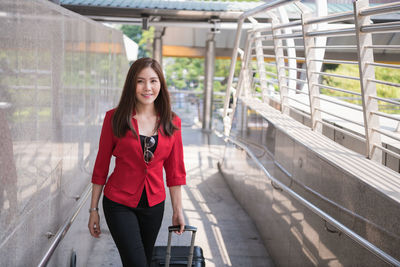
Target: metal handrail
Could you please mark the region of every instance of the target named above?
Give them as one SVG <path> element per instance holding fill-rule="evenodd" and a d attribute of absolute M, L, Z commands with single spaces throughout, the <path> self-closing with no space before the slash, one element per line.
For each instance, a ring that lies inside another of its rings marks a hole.
<path fill-rule="evenodd" d="M 85 203 L 92 189 L 92 183 L 88 184 L 83 192 L 80 197 L 76 206 L 73 210 L 71 214 L 63 225 L 58 231 L 55 235 L 53 240 L 52 242 L 46 250 L 45 254 L 44 255 L 37 266 L 40 267 L 45 267 L 51 258 L 54 252 L 70 228 L 70 227 L 75 220 L 78 214 Z"/>
<path fill-rule="evenodd" d="M 371 33 L 388 32 L 396 32 L 400 30 L 400 25 L 399 23 L 393 24 L 395 23 L 385 24 L 387 23 L 382 23 L 382 25 L 376 24 L 378 25 L 374 25 L 364 26 L 360 27 L 360 31 L 364 33 Z"/>
<path fill-rule="evenodd" d="M 309 103 L 306 103 L 302 102 L 299 100 L 290 96 L 285 96 L 285 98 L 287 98 L 298 103 L 303 105 L 307 107 L 309 107 Z"/>
<path fill-rule="evenodd" d="M 400 84 L 399 83 L 395 83 L 383 81 L 374 79 L 368 78 L 368 82 L 369 81 L 380 84 L 391 86 L 396 87 L 400 87 Z"/>
<path fill-rule="evenodd" d="M 290 39 L 288 38 L 296 39 L 303 38 L 303 35 L 299 33 L 293 33 L 291 34 L 284 34 L 276 35 L 275 38 L 278 39 Z"/>
<path fill-rule="evenodd" d="M 318 87 L 332 90 L 346 93 L 354 95 L 361 96 L 361 93 L 359 93 L 343 89 L 335 87 L 325 85 L 321 84 L 317 84 L 319 83 L 313 85 L 317 86 L 318 86 Z"/>
<path fill-rule="evenodd" d="M 400 69 L 400 65 L 393 64 L 381 63 L 371 62 L 367 62 L 367 64 L 378 67 L 389 68 Z"/>
<path fill-rule="evenodd" d="M 308 81 L 299 79 L 293 78 L 291 78 L 286 76 L 282 76 L 283 79 L 295 81 L 301 83 L 308 83 L 306 82 Z"/>
<path fill-rule="evenodd" d="M 295 21 L 294 21 L 287 23 L 282 24 L 275 26 L 273 26 L 272 29 L 275 30 L 279 29 L 288 28 L 296 26 L 300 26 L 301 25 L 301 21 L 299 20 Z"/>
<path fill-rule="evenodd" d="M 367 141 L 366 140 L 366 138 L 355 134 L 351 132 L 350 131 L 337 126 L 327 122 L 326 121 L 318 120 L 321 123 L 342 133 L 347 134 L 354 138 L 363 142 Z"/>
<path fill-rule="evenodd" d="M 357 46 L 355 45 L 328 45 L 326 46 L 318 46 L 310 47 L 313 49 L 357 49 Z"/>
<path fill-rule="evenodd" d="M 282 56 L 282 58 L 289 59 L 293 59 L 301 61 L 304 61 L 305 59 L 305 57 L 296 57 L 286 56 Z"/>
<path fill-rule="evenodd" d="M 292 48 L 299 48 L 303 49 L 305 47 L 301 45 L 296 45 L 292 46 L 288 45 L 283 45 L 281 46 L 277 46 L 280 48 L 287 48 L 285 49 Z"/>
<path fill-rule="evenodd" d="M 276 59 L 273 64 L 264 62 L 263 66 L 270 65 L 276 66 L 278 70 L 277 77 L 278 85 L 280 86 L 281 112 L 287 113 L 289 105 L 286 96 L 289 90 L 284 87 L 294 87 L 294 82 L 300 82 L 305 83 L 305 87 L 309 92 L 310 99 L 314 99 L 309 106 L 312 122 L 310 128 L 322 133 L 322 128 L 314 122 L 321 119 L 322 113 L 329 113 L 321 108 L 319 101 L 326 100 L 319 97 L 321 88 L 324 88 L 359 96 L 363 104 L 360 108 L 350 107 L 363 112 L 363 117 L 367 151 L 367 157 L 380 162 L 379 155 L 372 150 L 371 144 L 381 142 L 379 133 L 371 135 L 371 127 L 380 128 L 379 123 L 387 123 L 387 119 L 376 120 L 371 116 L 392 117 L 386 114 L 377 112 L 380 106 L 375 105 L 376 97 L 376 84 L 399 87 L 400 84 L 375 78 L 373 66 L 378 67 L 400 69 L 400 65 L 373 62 L 373 49 L 400 49 L 400 45 L 373 45 L 372 34 L 376 32 L 400 31 L 400 22 L 374 23 L 363 16 L 393 12 L 400 8 L 400 2 L 370 8 L 367 0 L 355 1 L 353 6 L 354 10 L 315 18 L 311 15 L 311 11 L 299 2 L 295 3 L 302 19 L 289 22 L 280 18 L 274 12 L 266 13 L 272 18 L 272 22 L 268 29 L 267 36 L 260 32 L 259 26 L 254 26 L 254 30 L 249 30 L 249 35 L 260 40 L 274 40 L 263 47 L 262 42 L 252 42 L 248 45 L 253 48 L 251 56 L 261 58 L 261 53 L 266 57 L 271 58 L 275 57 L 269 53 L 265 53 L 264 48 L 274 49 Z M 359 81 L 360 93 L 327 85 L 319 84 L 318 78 L 322 75 Z M 319 70 L 322 64 L 350 64 L 359 66 L 360 77 L 353 77 L 342 74 L 327 73 Z M 326 59 L 321 55 L 330 49 L 348 49 L 352 53 L 357 52 L 357 60 Z M 345 36 L 350 35 L 355 38 L 356 45 L 328 45 L 319 41 L 330 37 L 333 39 L 337 36 Z M 286 75 L 286 70 L 293 70 L 294 66 L 289 64 L 296 60 L 305 62 L 306 67 L 302 70 L 295 70 L 299 72 L 306 72 L 306 77 L 297 75 L 292 71 Z M 247 88 L 244 86 L 254 85 L 254 78 L 243 74 L 242 88 Z M 235 108 L 235 103 L 228 118 L 224 115 L 224 125 L 228 125 L 225 129 L 230 129 Z M 229 106 L 230 87 L 228 83 L 225 101 L 225 107 Z M 342 22 L 352 20 L 355 24 L 335 24 L 338 20 Z M 390 100 L 382 100 L 400 107 L 400 103 Z M 287 40 L 300 39 L 297 45 L 288 42 Z M 293 53 L 289 54 L 289 48 L 295 51 L 299 50 L 300 54 Z M 231 68 L 235 63 L 235 52 L 232 57 Z M 319 28 L 312 27 L 319 23 L 326 23 Z M 232 67 L 228 77 L 235 75 Z M 235 99 L 241 95 L 239 89 L 234 97 Z M 267 10 L 260 7 L 256 9 L 259 12 Z M 296 29 L 296 31 L 284 31 L 288 28 Z M 275 2 L 283 5 L 283 0 Z M 270 10 L 273 5 L 265 5 Z M 276 80 L 267 82 L 276 84 Z M 263 69 L 259 65 L 256 69 Z M 288 62 L 286 67 L 283 61 Z M 283 49 L 288 49 L 286 54 Z M 246 65 L 252 64 L 247 61 Z M 258 49 L 258 54 L 254 53 Z M 253 86 L 250 90 L 254 90 Z"/>
<path fill-rule="evenodd" d="M 270 24 L 266 25 L 260 28 L 261 27 L 257 27 L 259 28 L 248 30 L 251 31 L 251 33 L 256 33 L 267 32 L 271 32 L 272 28 L 272 26 L 273 25 Z"/>
<path fill-rule="evenodd" d="M 330 73 L 325 72 L 313 71 L 311 72 L 317 74 L 319 74 L 320 75 L 333 77 L 340 78 L 355 80 L 358 80 L 359 82 L 360 78 L 358 77 L 350 76 L 346 75 L 342 75 Z"/>
<path fill-rule="evenodd" d="M 277 77 L 277 74 L 272 72 L 266 71 L 263 72 L 267 75 L 268 75 L 272 76 Z"/>
<path fill-rule="evenodd" d="M 273 158 L 273 163 L 290 179 L 289 189 L 295 183 L 308 192 L 309 192 L 318 197 L 324 201 L 338 208 L 351 216 L 356 217 L 368 223 L 373 225 L 381 231 L 386 233 L 390 235 L 391 233 L 387 231 L 383 228 L 371 221 L 350 210 L 343 207 L 339 205 L 335 202 L 316 191 L 305 185 L 293 179 L 293 175 L 287 170 L 278 162 L 274 159 Z M 248 144 L 254 146 L 263 151 L 262 155 L 268 154 L 270 158 L 274 157 L 273 153 L 266 149 L 265 150 L 265 146 L 248 139 L 244 139 L 239 136 L 235 136 L 238 141 L 243 140 Z M 271 185 L 276 189 L 283 191 L 278 187 L 271 181 Z M 214 131 L 217 136 L 222 137 L 218 132 Z M 293 111 L 300 113 L 301 112 L 293 108 Z M 261 158 L 258 154 L 256 158 Z"/>
<path fill-rule="evenodd" d="M 321 62 L 325 63 L 336 64 L 347 64 L 358 65 L 358 62 L 357 61 L 353 61 L 349 60 L 348 61 L 344 60 L 338 60 L 322 59 L 312 59 L 311 61 Z"/>
<path fill-rule="evenodd" d="M 359 14 L 362 16 L 366 16 L 378 14 L 394 12 L 400 10 L 400 4 L 398 1 L 397 3 L 393 3 L 385 4 L 375 7 L 365 8 L 365 9 L 360 11 Z"/>
<path fill-rule="evenodd" d="M 305 69 L 295 68 L 294 68 L 283 66 L 282 68 L 290 70 L 295 70 L 299 72 L 306 72 L 306 70 Z"/>
<path fill-rule="evenodd" d="M 387 98 L 384 98 L 376 96 L 372 96 L 370 97 L 381 101 L 382 101 L 396 105 L 400 105 L 400 103 Z"/>
<path fill-rule="evenodd" d="M 264 54 L 263 57 L 266 58 L 275 58 L 275 55 L 270 55 Z"/>
<path fill-rule="evenodd" d="M 267 66 L 271 66 L 276 67 L 276 63 L 268 62 L 264 64 Z"/>
<path fill-rule="evenodd" d="M 308 96 L 310 95 L 306 92 L 301 91 L 303 90 L 293 88 L 285 85 L 281 86 L 284 87 L 288 89 L 289 90 L 296 92 L 298 94 L 303 94 Z"/>
<path fill-rule="evenodd" d="M 261 12 L 264 12 L 270 9 L 276 8 L 283 5 L 293 2 L 300 1 L 298 0 L 278 0 L 271 3 L 267 3 L 259 6 L 251 10 L 245 12 L 239 16 L 234 45 L 231 61 L 229 73 L 225 98 L 224 108 L 223 115 L 224 119 L 226 117 L 228 112 L 229 102 L 231 90 L 235 67 L 236 65 L 237 56 L 243 23 L 246 18 L 253 16 Z"/>
<path fill-rule="evenodd" d="M 303 49 L 305 47 L 303 46 L 298 45 L 292 46 L 283 45 L 281 46 L 276 46 L 279 48 L 289 49 L 290 48 L 295 48 L 293 49 L 299 48 Z"/>
<path fill-rule="evenodd" d="M 332 99 L 327 99 L 329 98 L 319 95 L 321 96 L 317 96 L 317 98 L 321 99 L 321 100 L 333 103 L 339 105 L 356 110 L 362 112 L 362 107 L 358 106 L 354 106 L 346 103 L 347 102 L 341 101 L 336 101 Z"/>
<path fill-rule="evenodd" d="M 306 36 L 310 37 L 325 36 L 337 36 L 354 35 L 355 33 L 355 29 L 351 28 L 343 28 L 345 29 L 340 29 L 321 31 L 316 31 L 307 33 Z"/>
<path fill-rule="evenodd" d="M 254 37 L 249 38 L 250 41 L 261 40 L 261 41 L 265 41 L 272 40 L 272 36 L 270 35 L 260 35 L 262 36 Z"/>
<path fill-rule="evenodd" d="M 366 48 L 381 49 L 396 49 L 396 50 L 400 49 L 400 45 L 369 45 L 371 46 L 366 46 Z"/>
<path fill-rule="evenodd" d="M 274 49 L 274 46 L 261 46 L 261 48 L 266 49 Z M 255 47 L 251 48 L 254 49 L 255 49 Z"/>
<path fill-rule="evenodd" d="M 388 149 L 383 147 L 383 146 L 377 144 L 373 144 L 373 146 L 378 148 L 390 155 L 393 155 L 391 156 L 398 158 L 396 159 L 400 159 L 400 155 Z"/>
<path fill-rule="evenodd" d="M 315 108 L 318 110 L 324 113 L 332 116 L 343 120 L 357 125 L 363 127 L 364 127 L 364 124 L 353 120 L 348 119 L 339 115 L 337 115 L 333 113 L 323 110 L 319 108 Z"/>
<path fill-rule="evenodd" d="M 373 114 L 384 117 L 394 120 L 400 121 L 400 118 L 389 114 L 377 111 L 375 111 L 371 113 L 373 113 Z"/>
<path fill-rule="evenodd" d="M 308 118 L 312 117 L 310 116 L 312 115 L 308 112 L 300 109 L 298 109 L 292 106 L 289 106 L 290 110 L 296 113 L 307 117 Z"/>
<path fill-rule="evenodd" d="M 387 131 L 374 128 L 371 129 L 374 131 L 379 132 L 379 133 L 387 136 L 395 140 L 400 142 L 400 137 L 398 137 L 389 132 L 387 132 Z"/>
<path fill-rule="evenodd" d="M 317 215 L 328 222 L 343 233 L 363 247 L 384 261 L 395 266 L 400 266 L 400 261 L 396 259 L 373 244 L 359 235 L 343 224 L 301 196 L 269 173 L 268 171 L 249 148 L 244 144 L 234 139 L 229 136 L 225 136 L 224 141 L 226 142 L 228 141 L 239 147 L 247 153 L 257 165 L 272 182 L 292 197 L 298 201 L 303 205 L 308 208 Z M 217 133 L 219 137 L 222 134 Z"/>
<path fill-rule="evenodd" d="M 348 12 L 337 13 L 330 15 L 329 15 L 322 17 L 309 19 L 305 21 L 305 24 L 314 24 L 326 22 L 331 22 L 340 21 L 349 20 L 354 18 L 354 15 L 352 11 L 346 11 Z"/>

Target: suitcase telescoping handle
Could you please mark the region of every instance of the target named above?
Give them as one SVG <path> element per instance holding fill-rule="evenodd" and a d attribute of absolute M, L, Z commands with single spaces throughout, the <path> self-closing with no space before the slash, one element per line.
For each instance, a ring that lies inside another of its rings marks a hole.
<path fill-rule="evenodd" d="M 197 230 L 197 227 L 186 225 L 185 224 L 184 231 L 192 231 L 192 235 L 191 242 L 190 250 L 188 259 L 188 263 L 187 267 L 191 267 L 192 265 L 193 255 L 194 247 L 194 243 Z M 171 254 L 171 246 L 172 232 L 175 231 L 179 231 L 180 227 L 179 225 L 177 226 L 169 226 L 168 229 L 169 231 L 167 249 L 166 254 L 165 267 L 169 267 L 170 260 Z"/>

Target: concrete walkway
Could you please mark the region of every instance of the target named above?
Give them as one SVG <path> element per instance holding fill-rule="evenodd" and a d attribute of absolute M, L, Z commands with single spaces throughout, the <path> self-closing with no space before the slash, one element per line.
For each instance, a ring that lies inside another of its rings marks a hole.
<path fill-rule="evenodd" d="M 246 213 L 237 202 L 218 171 L 217 164 L 221 157 L 224 147 L 222 141 L 213 135 L 207 135 L 202 133 L 198 126 L 183 124 L 183 136 L 185 163 L 187 174 L 187 186 L 183 187 L 183 204 L 186 223 L 198 227 L 195 244 L 203 249 L 207 267 L 220 266 L 274 266 L 254 225 Z M 103 219 L 101 226 L 103 234 L 101 238 L 93 241 L 90 259 L 86 266 L 121 266 L 119 256 L 106 225 Z M 166 206 L 163 223 L 155 245 L 166 245 L 168 232 L 167 228 L 171 223 L 172 210 L 169 195 L 167 195 Z M 190 245 L 190 233 L 185 233 L 181 236 L 173 235 L 173 245 Z"/>

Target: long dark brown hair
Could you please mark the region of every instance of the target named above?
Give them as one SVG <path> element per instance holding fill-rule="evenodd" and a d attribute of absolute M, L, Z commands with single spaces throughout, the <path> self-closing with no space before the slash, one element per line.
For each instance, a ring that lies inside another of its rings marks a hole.
<path fill-rule="evenodd" d="M 131 66 L 128 72 L 124 86 L 119 103 L 114 113 L 112 120 L 112 128 L 113 132 L 116 137 L 123 137 L 126 133 L 127 130 L 131 130 L 136 139 L 138 135 L 133 126 L 131 121 L 133 112 L 136 108 L 137 104 L 136 94 L 137 76 L 144 69 L 150 67 L 157 73 L 161 86 L 159 94 L 155 100 L 154 104 L 156 112 L 159 116 L 159 120 L 157 120 L 156 129 L 157 130 L 161 127 L 163 135 L 170 136 L 178 129 L 172 122 L 173 118 L 175 115 L 171 109 L 170 99 L 162 69 L 159 63 L 155 60 L 151 58 L 142 58 L 135 61 Z"/>

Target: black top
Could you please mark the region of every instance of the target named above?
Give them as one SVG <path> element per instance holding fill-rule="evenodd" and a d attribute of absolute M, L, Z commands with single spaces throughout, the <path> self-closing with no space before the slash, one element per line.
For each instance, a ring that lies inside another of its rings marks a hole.
<path fill-rule="evenodd" d="M 158 135 L 154 135 L 152 136 L 155 140 L 155 142 L 154 146 L 150 147 L 149 149 L 154 155 L 155 150 L 157 146 L 158 140 Z M 141 135 L 140 136 L 140 140 L 142 148 L 143 151 L 144 149 L 144 141 L 147 136 Z"/>
<path fill-rule="evenodd" d="M 144 188 L 142 193 L 141 198 L 138 204 L 137 208 L 147 208 L 149 207 L 148 203 L 147 196 L 145 188 Z M 154 135 L 153 137 L 155 140 L 155 145 L 148 149 L 154 154 L 155 150 L 157 146 L 158 140 L 158 135 Z M 141 135 L 140 136 L 140 140 L 143 151 L 144 149 L 144 141 L 147 136 Z M 164 201 L 160 203 L 157 205 L 161 205 Z"/>

